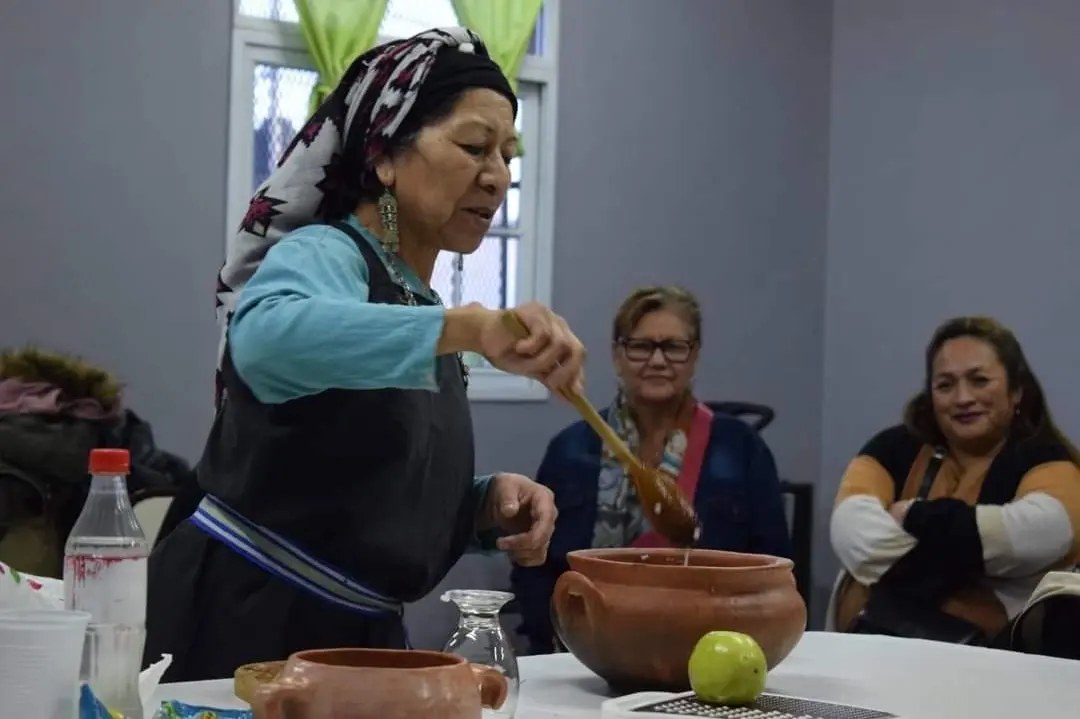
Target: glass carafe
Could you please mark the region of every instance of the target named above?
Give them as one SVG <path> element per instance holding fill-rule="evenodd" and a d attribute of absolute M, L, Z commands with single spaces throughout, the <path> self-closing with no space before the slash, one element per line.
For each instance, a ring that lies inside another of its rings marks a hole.
<path fill-rule="evenodd" d="M 520 681 L 516 656 L 512 645 L 502 628 L 499 615 L 504 605 L 514 598 L 512 593 L 484 590 L 451 590 L 442 595 L 442 601 L 455 603 L 459 611 L 458 625 L 443 650 L 461 656 L 475 664 L 493 667 L 502 673 L 506 679 L 508 691 L 506 701 L 498 710 L 483 710 L 483 719 L 512 719 L 515 715 Z"/>

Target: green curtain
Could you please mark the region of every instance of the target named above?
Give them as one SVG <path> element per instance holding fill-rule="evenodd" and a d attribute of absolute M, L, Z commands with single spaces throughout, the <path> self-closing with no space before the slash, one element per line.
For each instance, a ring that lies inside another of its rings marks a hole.
<path fill-rule="evenodd" d="M 517 76 L 524 58 L 544 0 L 451 0 L 459 22 L 475 32 L 481 37 L 493 59 L 506 75 L 516 92 L 517 86 Z"/>
<path fill-rule="evenodd" d="M 518 74 L 543 4 L 543 0 L 451 0 L 459 23 L 471 29 L 481 37 L 492 58 L 499 66 L 516 93 L 518 84 Z M 524 138 L 519 138 L 517 152 L 519 156 L 524 155 Z"/>
<path fill-rule="evenodd" d="M 330 95 L 353 60 L 374 46 L 387 6 L 387 0 L 295 0 L 301 32 L 320 76 L 311 96 L 311 112 L 315 111 L 326 97 Z"/>

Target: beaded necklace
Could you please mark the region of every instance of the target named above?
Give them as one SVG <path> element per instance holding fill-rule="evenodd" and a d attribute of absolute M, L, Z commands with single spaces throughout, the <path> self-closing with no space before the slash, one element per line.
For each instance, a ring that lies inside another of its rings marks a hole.
<path fill-rule="evenodd" d="M 387 265 L 392 280 L 404 291 L 406 305 L 415 307 L 419 305 L 415 295 L 411 289 L 405 276 L 398 265 L 401 261 L 397 255 L 386 252 L 388 260 Z M 466 389 L 469 383 L 469 369 L 466 363 L 462 352 L 458 352 L 456 355 Z M 437 304 L 443 305 L 442 299 L 432 287 L 431 292 Z"/>

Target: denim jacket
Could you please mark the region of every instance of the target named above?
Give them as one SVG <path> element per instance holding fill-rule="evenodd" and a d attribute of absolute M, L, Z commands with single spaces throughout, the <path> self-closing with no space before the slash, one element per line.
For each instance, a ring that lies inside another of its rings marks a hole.
<path fill-rule="evenodd" d="M 754 430 L 737 418 L 717 413 L 713 418 L 709 440 L 693 502 L 703 527 L 697 547 L 791 557 L 792 550 L 774 459 L 767 445 Z M 562 430 L 550 443 L 536 479 L 553 491 L 559 514 L 545 564 L 535 567 L 514 566 L 511 579 L 523 616 L 522 632 L 527 636 L 530 654 L 550 653 L 555 646 L 549 606 L 558 575 L 567 570 L 566 553 L 592 547 L 597 512 L 598 484 L 602 446 L 599 437 L 582 421 Z"/>

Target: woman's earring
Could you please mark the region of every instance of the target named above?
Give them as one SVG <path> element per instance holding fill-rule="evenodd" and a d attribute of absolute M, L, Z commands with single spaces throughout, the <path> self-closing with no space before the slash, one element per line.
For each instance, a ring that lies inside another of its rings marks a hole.
<path fill-rule="evenodd" d="M 393 254 L 398 252 L 399 247 L 398 224 L 398 209 L 396 199 L 389 188 L 385 188 L 378 200 L 378 210 L 383 232 L 380 242 L 386 252 Z"/>

